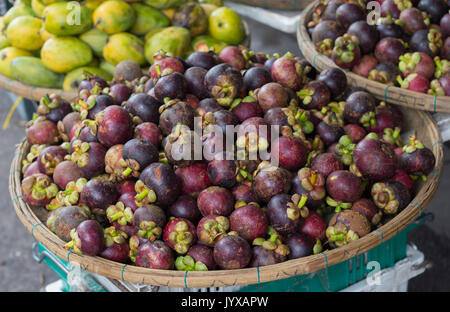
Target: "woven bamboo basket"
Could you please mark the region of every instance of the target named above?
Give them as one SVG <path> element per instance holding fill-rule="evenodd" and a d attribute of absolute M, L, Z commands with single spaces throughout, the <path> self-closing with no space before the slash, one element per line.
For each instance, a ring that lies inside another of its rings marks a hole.
<path fill-rule="evenodd" d="M 247 5 L 260 7 L 268 9 L 273 9 L 294 10 L 299 10 L 304 8 L 310 4 L 312 0 L 230 0 L 233 2 Z"/>
<path fill-rule="evenodd" d="M 433 112 L 450 112 L 450 96 L 435 96 L 408 90 L 388 85 L 367 79 L 350 71 L 347 71 L 348 85 L 365 88 L 377 98 L 391 104 L 395 104 L 419 110 L 423 110 Z M 338 67 L 330 58 L 316 51 L 315 47 L 308 32 L 306 25 L 311 19 L 315 7 L 318 3 L 318 0 L 309 5 L 301 14 L 297 31 L 297 39 L 300 50 L 304 56 L 314 67 L 320 71 L 333 67 Z"/>
<path fill-rule="evenodd" d="M 0 73 L 0 88 L 4 89 L 10 92 L 27 99 L 39 102 L 41 98 L 47 94 L 53 93 L 58 94 L 62 98 L 70 102 L 74 101 L 77 96 L 77 92 L 73 91 L 65 91 L 61 89 L 54 89 L 44 88 L 33 86 L 28 85 L 11 78 L 5 76 Z M 251 43 L 250 29 L 247 22 L 243 19 L 243 24 L 245 29 L 246 37 L 241 44 L 245 47 L 249 48 Z"/>
<path fill-rule="evenodd" d="M 341 262 L 366 252 L 399 233 L 415 220 L 423 211 L 432 198 L 438 187 L 444 159 L 441 134 L 437 125 L 429 113 L 401 108 L 407 122 L 407 127 L 404 131 L 414 131 L 417 137 L 428 147 L 432 150 L 436 158 L 436 166 L 426 181 L 421 181 L 416 190 L 416 195 L 405 209 L 385 225 L 354 242 L 348 245 L 319 254 L 287 261 L 279 264 L 260 267 L 235 270 L 220 270 L 204 272 L 163 270 L 148 269 L 114 262 L 98 257 L 84 256 L 75 254 L 64 248 L 65 243 L 47 228 L 45 224 L 45 213 L 41 220 L 36 213 L 46 209 L 29 206 L 22 198 L 21 193 L 21 163 L 29 148 L 29 144 L 25 140 L 17 146 L 16 152 L 11 165 L 11 173 L 9 179 L 9 189 L 14 208 L 18 217 L 35 239 L 62 259 L 72 263 L 78 263 L 82 269 L 110 278 L 138 284 L 172 287 L 187 287 L 191 288 L 237 286 L 255 284 L 277 280 L 299 275 L 312 273 Z"/>
<path fill-rule="evenodd" d="M 77 97 L 77 92 L 73 91 L 65 91 L 61 89 L 53 89 L 37 87 L 27 85 L 16 80 L 5 76 L 0 73 L 0 87 L 3 89 L 22 97 L 30 100 L 39 101 L 44 95 L 54 93 L 60 95 L 64 99 L 72 103 Z"/>

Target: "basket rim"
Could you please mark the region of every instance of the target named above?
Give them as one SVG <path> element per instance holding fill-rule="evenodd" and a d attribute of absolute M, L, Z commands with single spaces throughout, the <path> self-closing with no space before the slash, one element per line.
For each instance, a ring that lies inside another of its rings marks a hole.
<path fill-rule="evenodd" d="M 252 5 L 267 9 L 290 10 L 299 10 L 304 8 L 309 2 L 309 0 L 296 0 L 286 1 L 281 4 L 278 4 L 279 1 L 275 0 L 276 1 L 270 0 L 230 0 L 230 2 L 236 3 L 244 5 Z"/>
<path fill-rule="evenodd" d="M 371 232 L 353 243 L 318 254 L 296 259 L 288 260 L 282 263 L 254 268 L 247 268 L 235 270 L 218 270 L 202 272 L 150 269 L 114 262 L 98 256 L 94 257 L 74 254 L 64 248 L 65 242 L 59 238 L 42 223 L 33 212 L 28 204 L 22 199 L 20 186 L 21 182 L 21 161 L 29 146 L 25 139 L 17 146 L 15 155 L 11 164 L 11 171 L 9 179 L 9 191 L 17 216 L 34 238 L 59 257 L 73 264 L 77 264 L 84 270 L 99 274 L 109 278 L 140 284 L 159 286 L 190 288 L 237 286 L 256 284 L 287 278 L 300 275 L 313 273 L 361 254 L 379 245 L 396 235 L 420 216 L 438 188 L 441 174 L 444 163 L 444 157 L 441 134 L 435 121 L 429 113 L 421 111 L 413 111 L 423 122 L 427 122 L 430 136 L 435 142 L 431 148 L 436 158 L 436 163 L 433 174 L 429 174 L 428 178 L 407 207 L 394 218 L 381 227 Z"/>
<path fill-rule="evenodd" d="M 315 0 L 308 5 L 301 13 L 298 23 L 297 32 L 297 42 L 300 50 L 304 56 L 314 67 L 320 71 L 333 67 L 342 69 L 346 74 L 348 80 L 348 84 L 352 86 L 364 87 L 378 99 L 389 103 L 412 108 L 418 110 L 433 112 L 450 112 L 450 96 L 437 96 L 413 91 L 394 86 L 390 86 L 379 82 L 370 80 L 351 71 L 343 69 L 338 66 L 328 57 L 316 51 L 315 47 L 307 30 L 306 24 L 310 19 L 316 5 L 321 2 Z"/>
<path fill-rule="evenodd" d="M 8 77 L 0 73 L 0 87 L 5 90 L 27 99 L 31 100 L 38 101 L 47 94 L 56 94 L 66 100 L 70 101 L 74 100 L 77 96 L 77 91 L 65 91 L 62 89 L 46 88 L 33 86 L 25 84 L 17 80 Z"/>
<path fill-rule="evenodd" d="M 27 99 L 39 102 L 41 98 L 48 94 L 57 94 L 63 99 L 70 102 L 76 99 L 79 94 L 75 91 L 66 91 L 62 89 L 46 88 L 28 85 L 21 82 L 13 78 L 8 77 L 0 73 L 0 88 L 5 89 L 5 90 Z M 246 38 L 239 44 L 245 47 L 249 48 L 251 43 L 251 35 L 249 26 L 247 22 L 241 16 L 242 22 L 245 30 Z"/>

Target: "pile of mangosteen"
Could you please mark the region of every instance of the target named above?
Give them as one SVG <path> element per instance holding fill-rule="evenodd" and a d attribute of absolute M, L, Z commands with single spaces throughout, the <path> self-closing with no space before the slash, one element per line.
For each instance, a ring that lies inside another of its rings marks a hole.
<path fill-rule="evenodd" d="M 447 0 L 377 0 L 377 6 L 366 0 L 321 0 L 315 8 L 312 19 L 307 26 L 317 51 L 329 57 L 340 67 L 374 81 L 418 92 L 442 96 L 450 96 L 450 8 Z"/>
<path fill-rule="evenodd" d="M 413 136 L 402 142 L 403 115 L 397 108 L 378 101 L 366 90 L 347 88 L 345 72 L 335 67 L 318 74 L 308 62 L 289 53 L 285 55 L 267 55 L 230 45 L 220 52 L 194 52 L 186 60 L 160 52 L 149 70 L 143 73 L 137 64 L 126 60 L 118 65 L 112 83 L 89 75 L 78 85 L 78 98 L 71 104 L 53 93 L 42 98 L 36 116 L 27 124 L 26 137 L 31 149 L 23 160 L 22 192 L 24 200 L 31 206 L 45 206 L 48 210 L 46 225 L 74 252 L 147 268 L 189 270 L 237 269 L 268 265 L 310 255 L 351 243 L 388 221 L 404 209 L 414 195 L 415 180 L 425 178 L 435 166 L 434 154 Z M 197 135 L 202 151 L 187 152 L 187 157 L 175 157 L 180 148 L 188 148 Z M 231 127 L 238 127 L 231 136 L 227 130 Z M 231 141 L 231 149 L 225 148 L 224 141 Z"/>

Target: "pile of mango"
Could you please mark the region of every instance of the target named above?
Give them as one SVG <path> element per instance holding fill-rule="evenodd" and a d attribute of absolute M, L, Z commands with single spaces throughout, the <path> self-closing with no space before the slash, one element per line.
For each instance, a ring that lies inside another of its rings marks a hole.
<path fill-rule="evenodd" d="M 131 60 L 137 63 L 144 69 L 153 63 L 153 56 L 161 50 L 174 56 L 185 57 L 196 50 L 213 49 L 218 53 L 227 45 L 237 45 L 245 39 L 245 30 L 240 16 L 230 8 L 223 6 L 221 0 L 199 0 L 195 1 L 175 0 L 95 0 L 73 1 L 49 0 L 16 0 L 14 4 L 0 20 L 0 73 L 29 85 L 39 87 L 62 89 L 66 91 L 75 90 L 85 75 L 95 75 L 111 81 L 116 65 L 124 60 Z"/>

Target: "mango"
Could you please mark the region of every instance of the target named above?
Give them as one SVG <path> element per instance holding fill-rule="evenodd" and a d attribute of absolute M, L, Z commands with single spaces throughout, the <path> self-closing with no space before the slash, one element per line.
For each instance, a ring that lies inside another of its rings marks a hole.
<path fill-rule="evenodd" d="M 80 35 L 79 38 L 86 43 L 87 43 L 92 50 L 96 56 L 102 57 L 103 55 L 103 49 L 106 43 L 109 36 L 109 35 L 101 31 L 96 28 L 93 28 Z"/>
<path fill-rule="evenodd" d="M 162 13 L 168 18 L 170 22 L 172 21 L 173 17 L 177 11 L 176 8 L 168 8 L 170 9 L 166 9 L 162 10 Z"/>
<path fill-rule="evenodd" d="M 50 33 L 44 29 L 46 28 L 44 27 L 42 27 L 40 31 L 40 35 L 44 42 L 53 37 L 55 37 L 55 35 Z"/>
<path fill-rule="evenodd" d="M 12 47 L 7 47 L 0 50 L 0 73 L 10 78 L 14 78 L 13 74 L 11 70 L 11 61 L 17 57 L 24 56 L 29 56 L 33 55 L 29 51 Z"/>
<path fill-rule="evenodd" d="M 96 8 L 93 14 L 93 20 L 95 27 L 104 32 L 108 34 L 113 34 L 126 31 L 133 26 L 136 18 L 136 14 L 134 10 L 131 5 L 123 1 L 117 0 L 108 0 Z"/>
<path fill-rule="evenodd" d="M 83 5 L 87 8 L 93 13 L 93 11 L 104 1 L 94 0 L 87 0 L 83 2 Z"/>
<path fill-rule="evenodd" d="M 32 51 L 39 49 L 43 45 L 44 41 L 41 37 L 40 32 L 41 27 L 42 29 L 42 22 L 39 18 L 30 16 L 21 16 L 14 19 L 8 26 L 6 30 L 6 34 L 12 46 L 18 48 Z"/>
<path fill-rule="evenodd" d="M 166 28 L 164 27 L 159 27 L 152 29 L 152 30 L 145 34 L 144 38 L 144 42 L 145 42 L 151 37 L 158 32 L 163 30 L 164 29 Z"/>
<path fill-rule="evenodd" d="M 46 67 L 55 72 L 60 73 L 66 73 L 78 67 L 84 66 L 92 61 L 93 55 L 92 51 L 86 43 L 75 37 L 61 37 L 57 36 L 52 38 L 51 38 L 45 42 L 41 49 L 41 58 Z"/>
<path fill-rule="evenodd" d="M 182 57 L 190 48 L 190 42 L 191 38 L 189 30 L 185 28 L 181 27 L 171 26 L 160 31 L 155 34 L 148 39 L 145 43 L 145 56 L 148 62 L 152 64 L 154 60 L 153 61 L 153 56 L 160 50 L 170 53 L 174 56 Z"/>
<path fill-rule="evenodd" d="M 43 16 L 43 12 L 45 8 L 45 4 L 40 0 L 31 0 L 31 7 L 36 16 L 41 17 Z"/>
<path fill-rule="evenodd" d="M 46 6 L 57 2 L 66 2 L 66 0 L 42 0 L 42 1 Z"/>
<path fill-rule="evenodd" d="M 196 36 L 204 34 L 208 28 L 208 17 L 205 12 L 203 8 L 197 3 L 189 2 L 182 5 L 174 16 L 172 20 L 172 25 L 182 27 L 188 28 L 192 36 Z"/>
<path fill-rule="evenodd" d="M 20 16 L 34 16 L 34 12 L 32 8 L 23 3 L 17 3 L 6 12 L 2 18 L 5 25 L 8 25 L 11 21 Z"/>
<path fill-rule="evenodd" d="M 62 36 L 78 35 L 86 31 L 92 27 L 92 18 L 91 13 L 88 9 L 77 2 L 72 1 L 70 2 L 60 2 L 54 3 L 46 7 L 43 12 L 44 26 L 47 31 L 55 35 Z"/>
<path fill-rule="evenodd" d="M 205 3 L 201 3 L 200 5 L 203 9 L 208 17 L 210 16 L 213 11 L 220 7 L 214 4 Z"/>
<path fill-rule="evenodd" d="M 158 9 L 167 9 L 176 7 L 180 5 L 186 1 L 184 0 L 143 0 L 144 3 Z"/>
<path fill-rule="evenodd" d="M 103 50 L 103 57 L 109 62 L 115 66 L 119 63 L 124 60 L 131 60 L 135 62 L 139 65 L 143 65 L 146 61 L 144 55 L 144 45 L 142 40 L 135 36 L 129 33 L 119 33 L 110 36 Z"/>
<path fill-rule="evenodd" d="M 14 3 L 14 5 L 19 4 L 23 4 L 27 6 L 31 6 L 31 0 L 16 0 Z"/>
<path fill-rule="evenodd" d="M 102 78 L 109 82 L 112 79 L 112 75 L 106 71 L 100 68 L 96 67 L 88 66 L 80 67 L 73 70 L 66 74 L 63 83 L 63 91 L 76 91 L 80 82 L 85 78 L 85 75 L 94 75 Z"/>
<path fill-rule="evenodd" d="M 47 88 L 61 88 L 62 84 L 62 75 L 57 74 L 48 69 L 39 58 L 30 56 L 20 56 L 12 60 L 11 65 L 11 70 L 15 78 L 19 81 L 24 83 L 28 85 Z"/>
<path fill-rule="evenodd" d="M 114 74 L 115 68 L 116 67 L 107 61 L 106 60 L 102 60 L 100 63 L 99 68 L 110 74 L 112 77 Z"/>
<path fill-rule="evenodd" d="M 0 50 L 6 47 L 12 46 L 11 45 L 8 39 L 5 34 L 0 34 Z"/>
<path fill-rule="evenodd" d="M 223 4 L 222 0 L 198 0 L 199 3 L 204 4 L 209 4 L 214 5 L 219 7 L 224 5 Z"/>
<path fill-rule="evenodd" d="M 142 36 L 144 35 L 153 29 L 161 27 L 166 27 L 170 25 L 169 19 L 162 13 L 156 9 L 146 5 L 139 3 L 132 3 L 131 5 L 136 13 L 136 20 L 134 24 L 128 31 L 138 36 Z"/>

